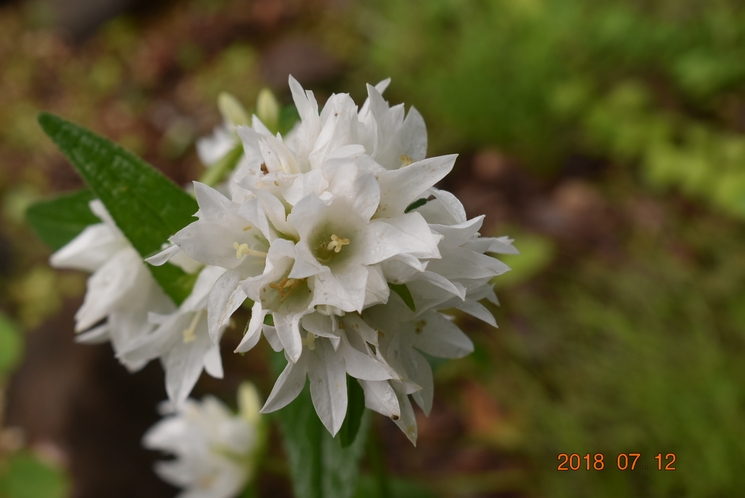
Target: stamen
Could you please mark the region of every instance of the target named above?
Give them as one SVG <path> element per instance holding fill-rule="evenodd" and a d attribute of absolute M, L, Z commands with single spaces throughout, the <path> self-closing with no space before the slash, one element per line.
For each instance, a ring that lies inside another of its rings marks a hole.
<path fill-rule="evenodd" d="M 250 249 L 246 243 L 238 244 L 238 242 L 234 242 L 233 247 L 236 251 L 236 258 L 241 259 L 245 255 L 257 257 L 266 258 L 267 254 L 266 252 L 258 251 Z"/>
<path fill-rule="evenodd" d="M 183 341 L 185 345 L 196 340 L 195 330 L 201 316 L 205 309 L 200 309 L 199 311 L 195 312 L 193 317 L 188 328 L 184 330 L 183 335 Z"/>
<path fill-rule="evenodd" d="M 315 348 L 315 342 L 316 336 L 310 332 L 309 331 L 305 339 L 301 339 L 303 345 L 307 346 L 311 351 L 316 349 Z"/>
<path fill-rule="evenodd" d="M 273 283 L 269 284 L 269 287 L 277 290 L 280 295 L 280 301 L 282 301 L 300 284 L 301 280 L 299 279 L 289 279 L 285 277 L 278 283 Z"/>
<path fill-rule="evenodd" d="M 327 250 L 334 250 L 335 253 L 339 253 L 344 245 L 350 245 L 350 239 L 346 238 L 341 238 L 334 234 L 330 236 L 332 240 L 330 241 L 326 247 Z"/>
<path fill-rule="evenodd" d="M 406 155 L 401 155 L 400 158 L 399 158 L 402 164 L 402 167 L 408 166 L 414 162 L 413 159 Z"/>

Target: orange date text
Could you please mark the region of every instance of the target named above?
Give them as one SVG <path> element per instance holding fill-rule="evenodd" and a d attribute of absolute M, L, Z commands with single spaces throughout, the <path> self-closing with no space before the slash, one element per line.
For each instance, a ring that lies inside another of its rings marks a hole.
<path fill-rule="evenodd" d="M 612 455 L 607 458 L 601 453 L 591 454 L 589 453 L 582 455 L 575 453 L 570 454 L 564 453 L 560 453 L 557 458 L 558 462 L 557 471 L 564 471 L 593 470 L 597 471 L 614 469 L 624 471 L 628 470 L 653 469 L 660 471 L 672 471 L 676 470 L 675 464 L 676 456 L 674 453 L 658 453 L 653 460 L 643 458 L 641 453 L 620 453 L 614 456 Z"/>

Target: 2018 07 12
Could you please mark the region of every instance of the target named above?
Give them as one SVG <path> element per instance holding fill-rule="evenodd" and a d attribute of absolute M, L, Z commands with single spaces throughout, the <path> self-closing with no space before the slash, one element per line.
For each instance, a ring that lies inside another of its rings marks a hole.
<path fill-rule="evenodd" d="M 589 454 L 582 455 L 575 453 L 570 454 L 564 453 L 560 453 L 557 457 L 558 462 L 557 469 L 559 471 L 596 470 L 597 471 L 614 469 L 624 471 L 628 470 L 653 469 L 660 471 L 676 471 L 675 465 L 676 457 L 675 453 L 659 453 L 654 456 L 654 462 L 646 462 L 641 453 L 620 453 L 616 456 L 615 461 L 610 460 L 606 460 L 605 455 L 601 453 Z"/>

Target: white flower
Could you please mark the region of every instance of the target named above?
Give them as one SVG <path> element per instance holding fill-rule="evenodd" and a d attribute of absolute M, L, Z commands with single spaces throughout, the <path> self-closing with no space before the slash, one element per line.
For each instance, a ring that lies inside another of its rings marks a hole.
<path fill-rule="evenodd" d="M 124 355 L 139 361 L 148 361 L 155 358 L 160 358 L 165 373 L 166 389 L 170 400 L 175 406 L 179 406 L 184 402 L 199 378 L 203 369 L 213 377 L 222 378 L 223 372 L 219 343 L 224 327 L 217 328 L 214 344 L 210 337 L 207 324 L 207 308 L 209 294 L 218 278 L 226 271 L 222 268 L 208 266 L 203 269 L 198 276 L 191 293 L 175 312 L 165 315 L 151 313 L 150 320 L 157 326 L 152 332 L 130 345 L 129 349 L 124 351 Z"/>
<path fill-rule="evenodd" d="M 332 95 L 321 111 L 313 95 L 290 77 L 290 87 L 301 121 L 286 137 L 272 134 L 256 115 L 249 125 L 234 127 L 242 142 L 244 155 L 229 181 L 230 200 L 205 185 L 195 184 L 199 219 L 173 236 L 170 240 L 194 260 L 226 269 L 214 285 L 208 299 L 209 333 L 217 343 L 220 329 L 245 299 L 254 300 L 250 322 L 236 351 L 245 352 L 256 345 L 263 333 L 275 350 L 284 352 L 289 363 L 278 379 L 262 411 L 281 409 L 298 395 L 309 378 L 312 401 L 321 420 L 333 435 L 339 430 L 347 410 L 346 375 L 357 378 L 364 390 L 367 407 L 393 418 L 413 443 L 417 433 L 411 398 L 428 414 L 432 406 L 433 384 L 431 368 L 423 353 L 444 358 L 460 358 L 474 349 L 469 339 L 442 310 L 457 308 L 496 326 L 493 316 L 480 301 L 497 302 L 490 281 L 509 268 L 485 253 L 516 253 L 509 240 L 480 237 L 483 216 L 468 220 L 462 204 L 451 194 L 433 187 L 453 169 L 455 155 L 426 158 L 427 134 L 421 115 L 413 108 L 406 114 L 402 105 L 390 106 L 381 95 L 389 81 L 368 87 L 368 99 L 359 110 L 347 93 Z"/>
<path fill-rule="evenodd" d="M 205 397 L 201 403 L 190 399 L 175 413 L 168 416 L 149 430 L 142 440 L 146 448 L 166 451 L 176 456 L 175 460 L 156 462 L 155 471 L 163 480 L 184 489 L 177 498 L 232 498 L 238 495 L 252 475 L 257 451 L 261 444 L 262 434 L 258 411 L 259 401 L 254 386 L 244 382 L 239 391 L 239 403 L 240 413 L 236 416 L 219 400 L 211 396 Z"/>
<path fill-rule="evenodd" d="M 336 317 L 316 313 L 302 317 L 302 326 L 306 334 L 302 341 L 302 352 L 294 363 L 287 352 L 288 364 L 278 379 L 266 403 L 262 409 L 262 413 L 272 412 L 287 405 L 299 395 L 305 385 L 307 376 L 310 381 L 311 397 L 318 416 L 332 435 L 336 434 L 341 427 L 347 410 L 347 374 L 360 380 L 383 381 L 393 378 L 396 374 L 383 362 L 377 360 L 371 350 L 370 345 L 378 346 L 378 333 L 367 325 L 355 312 Z"/>
<path fill-rule="evenodd" d="M 74 239 L 51 256 L 50 263 L 55 268 L 69 268 L 92 272 L 83 304 L 76 314 L 76 332 L 84 332 L 78 337 L 78 341 L 91 343 L 110 340 L 119 359 L 129 370 L 136 370 L 145 365 L 146 361 L 128 357 L 125 352 L 134 343 L 154 329 L 154 325 L 148 321 L 148 312 L 170 313 L 175 307 L 156 282 L 140 256 L 120 231 L 101 202 L 95 199 L 90 204 L 91 210 L 104 222 L 88 226 Z M 105 319 L 105 323 L 95 326 L 99 322 Z"/>

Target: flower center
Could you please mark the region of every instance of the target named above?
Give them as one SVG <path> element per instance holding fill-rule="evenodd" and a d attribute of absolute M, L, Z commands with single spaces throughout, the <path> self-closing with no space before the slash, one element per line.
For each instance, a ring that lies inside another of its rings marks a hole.
<path fill-rule="evenodd" d="M 241 259 L 245 255 L 257 257 L 266 258 L 267 254 L 266 252 L 258 251 L 250 249 L 246 243 L 240 244 L 238 242 L 234 242 L 233 247 L 236 251 L 236 258 Z"/>
<path fill-rule="evenodd" d="M 292 279 L 285 277 L 278 283 L 273 283 L 269 284 L 269 287 L 277 290 L 280 295 L 280 302 L 282 301 L 292 293 L 302 281 L 301 279 Z"/>
<path fill-rule="evenodd" d="M 403 167 L 407 166 L 413 163 L 414 162 L 413 159 L 406 155 L 401 155 L 399 159 L 400 159 L 402 166 Z"/>
<path fill-rule="evenodd" d="M 335 234 L 331 234 L 331 242 L 327 243 L 326 249 L 329 251 L 333 250 L 335 253 L 339 253 L 344 245 L 349 245 L 351 241 L 347 238 L 343 238 L 339 237 Z"/>

